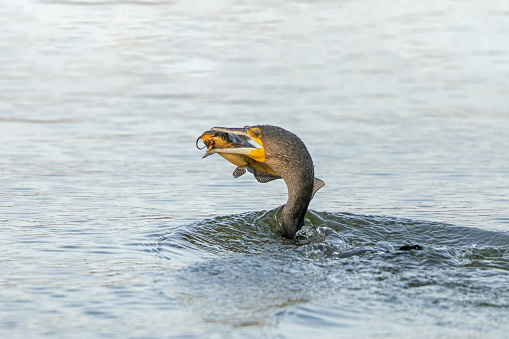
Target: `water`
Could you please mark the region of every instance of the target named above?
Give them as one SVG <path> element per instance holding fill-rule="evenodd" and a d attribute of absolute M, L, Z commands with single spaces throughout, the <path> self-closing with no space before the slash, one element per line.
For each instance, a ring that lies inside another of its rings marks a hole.
<path fill-rule="evenodd" d="M 504 337 L 509 329 L 506 318 L 509 307 L 509 156 L 509 105 L 509 4 L 447 1 L 372 3 L 368 1 L 213 2 L 199 4 L 174 1 L 6 1 L 0 10 L 0 255 L 0 336 L 12 338 L 169 337 L 448 337 Z M 193 144 L 200 133 L 213 126 L 242 126 L 259 123 L 280 125 L 302 137 L 314 159 L 316 175 L 327 183 L 311 202 L 301 243 L 297 246 L 276 234 L 275 219 L 287 196 L 282 180 L 260 185 L 248 174 L 233 180 L 233 166 L 216 155 L 203 160 Z M 401 245 L 422 245 L 422 250 L 401 251 Z"/>

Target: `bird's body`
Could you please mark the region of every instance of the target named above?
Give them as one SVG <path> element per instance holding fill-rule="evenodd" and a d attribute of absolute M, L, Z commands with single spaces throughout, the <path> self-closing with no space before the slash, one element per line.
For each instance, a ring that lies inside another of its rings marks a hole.
<path fill-rule="evenodd" d="M 215 127 L 210 131 L 221 132 L 236 135 L 248 140 L 253 140 L 259 144 L 261 148 L 250 147 L 246 145 L 242 146 L 225 148 L 215 147 L 207 150 L 208 153 L 217 153 L 223 156 L 227 155 L 241 155 L 253 160 L 255 165 L 260 164 L 266 166 L 277 175 L 276 179 L 280 177 L 285 181 L 288 189 L 288 199 L 283 208 L 279 222 L 281 234 L 288 238 L 293 238 L 295 234 L 304 224 L 304 217 L 310 202 L 317 190 L 324 186 L 324 182 L 314 177 L 314 167 L 310 154 L 301 139 L 294 134 L 280 127 L 268 125 L 259 125 L 245 128 L 229 128 Z"/>

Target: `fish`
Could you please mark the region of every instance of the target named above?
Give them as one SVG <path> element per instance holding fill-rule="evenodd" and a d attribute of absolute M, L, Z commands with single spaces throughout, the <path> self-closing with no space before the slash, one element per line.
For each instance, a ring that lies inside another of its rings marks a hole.
<path fill-rule="evenodd" d="M 277 179 L 281 179 L 281 176 L 274 171 L 271 167 L 263 163 L 241 154 L 218 153 L 223 158 L 236 166 L 237 166 L 233 173 L 233 177 L 237 178 L 246 173 L 246 170 L 253 174 L 256 180 L 261 183 L 266 183 Z M 203 158 L 207 157 L 213 154 L 212 149 L 217 148 L 251 147 L 254 149 L 255 147 L 242 137 L 237 135 L 218 131 L 207 131 L 197 138 L 196 143 L 198 149 L 208 148 Z M 205 146 L 205 147 L 200 148 L 198 143 L 201 139 Z"/>
<path fill-rule="evenodd" d="M 246 173 L 246 170 L 253 174 L 256 180 L 261 183 L 266 183 L 278 179 L 283 178 L 269 166 L 261 162 L 242 154 L 228 153 L 216 153 L 218 154 L 231 163 L 237 166 L 233 173 L 233 177 L 237 178 Z M 214 148 L 250 148 L 257 149 L 254 146 L 241 136 L 235 134 L 219 131 L 206 131 L 196 139 L 196 147 L 199 149 L 207 148 L 205 155 L 201 158 L 205 158 L 215 153 Z M 314 185 L 312 193 L 312 198 L 317 191 L 326 184 L 320 179 L 315 177 L 314 180 Z M 201 139 L 205 146 L 206 147 L 199 147 L 198 143 Z"/>

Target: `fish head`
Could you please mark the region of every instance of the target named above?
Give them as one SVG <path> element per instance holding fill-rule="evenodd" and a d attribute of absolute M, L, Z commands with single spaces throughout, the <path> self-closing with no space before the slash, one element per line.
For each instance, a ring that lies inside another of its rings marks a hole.
<path fill-rule="evenodd" d="M 265 152 L 262 139 L 263 132 L 261 126 L 255 126 L 251 127 L 247 126 L 243 128 L 214 127 L 209 131 L 214 132 L 218 132 L 227 133 L 231 137 L 237 138 L 237 140 L 242 140 L 243 142 L 238 143 L 236 147 L 232 148 L 215 148 L 210 152 L 215 153 L 225 153 L 245 155 L 257 161 L 262 162 L 265 160 Z M 253 146 L 249 141 L 255 141 L 258 147 Z"/>
<path fill-rule="evenodd" d="M 202 149 L 206 148 L 206 154 L 203 156 L 206 157 L 215 153 L 222 153 L 218 150 L 224 149 L 245 148 L 249 149 L 254 149 L 254 146 L 249 143 L 245 137 L 232 134 L 222 131 L 209 130 L 203 133 L 197 138 L 196 142 L 196 146 L 198 149 Z M 200 148 L 199 144 L 200 140 L 203 142 L 204 146 Z M 237 153 L 237 155 L 241 156 L 241 153 Z M 236 152 L 231 152 L 234 154 Z"/>
<path fill-rule="evenodd" d="M 224 148 L 234 147 L 232 142 L 229 138 L 228 133 L 217 131 L 206 131 L 199 136 L 196 141 L 196 147 L 199 149 L 207 148 L 207 151 L 215 147 Z M 202 147 L 199 146 L 200 139 L 203 142 L 204 146 Z"/>

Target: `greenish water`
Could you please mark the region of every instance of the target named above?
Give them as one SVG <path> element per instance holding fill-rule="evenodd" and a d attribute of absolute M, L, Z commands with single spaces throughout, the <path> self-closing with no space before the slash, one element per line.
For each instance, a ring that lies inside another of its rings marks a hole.
<path fill-rule="evenodd" d="M 88 338 L 247 337 L 289 338 L 313 336 L 327 338 L 375 337 L 503 338 L 508 331 L 509 289 L 509 136 L 509 37 L 509 5 L 450 1 L 373 3 L 366 1 L 215 2 L 198 5 L 180 1 L 7 1 L 0 9 L 0 229 L 0 334 L 1 338 Z M 274 220 L 286 198 L 286 187 L 281 180 L 261 185 L 249 174 L 233 180 L 233 166 L 216 155 L 201 160 L 203 152 L 195 149 L 195 138 L 212 126 L 238 127 L 262 123 L 282 126 L 301 137 L 313 157 L 316 175 L 327 183 L 314 198 L 298 245 L 279 237 Z M 418 244 L 423 249 L 402 251 L 401 246 Z"/>

